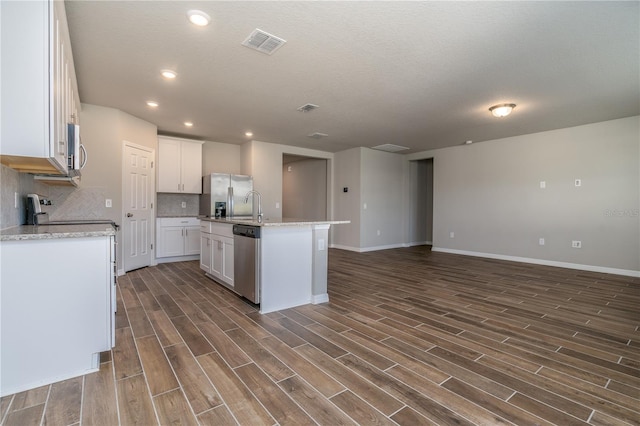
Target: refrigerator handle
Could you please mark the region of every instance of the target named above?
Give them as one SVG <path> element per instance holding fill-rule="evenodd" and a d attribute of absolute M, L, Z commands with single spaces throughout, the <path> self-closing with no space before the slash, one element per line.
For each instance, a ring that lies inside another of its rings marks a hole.
<path fill-rule="evenodd" d="M 229 217 L 233 218 L 234 212 L 234 197 L 233 188 L 231 185 L 228 189 L 227 214 Z"/>

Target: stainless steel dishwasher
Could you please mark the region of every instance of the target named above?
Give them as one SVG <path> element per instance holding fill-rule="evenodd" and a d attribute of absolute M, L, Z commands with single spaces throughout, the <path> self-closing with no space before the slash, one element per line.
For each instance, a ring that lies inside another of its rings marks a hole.
<path fill-rule="evenodd" d="M 236 224 L 233 225 L 234 243 L 234 290 L 242 296 L 254 303 L 260 304 L 260 244 L 261 228 L 258 226 Z"/>

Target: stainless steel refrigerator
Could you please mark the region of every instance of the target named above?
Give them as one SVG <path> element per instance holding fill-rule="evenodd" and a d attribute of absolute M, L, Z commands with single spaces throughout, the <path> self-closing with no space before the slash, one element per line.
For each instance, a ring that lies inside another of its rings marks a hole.
<path fill-rule="evenodd" d="M 213 173 L 203 177 L 203 192 L 200 198 L 200 214 L 210 217 L 244 217 L 248 218 L 253 216 L 253 196 L 249 197 L 248 203 L 245 203 L 245 198 L 248 192 L 253 190 L 253 181 L 252 176 L 217 173 Z"/>

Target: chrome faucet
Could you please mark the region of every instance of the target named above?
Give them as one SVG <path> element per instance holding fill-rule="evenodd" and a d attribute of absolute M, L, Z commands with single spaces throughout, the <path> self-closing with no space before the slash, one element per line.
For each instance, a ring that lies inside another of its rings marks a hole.
<path fill-rule="evenodd" d="M 253 194 L 257 195 L 258 197 L 258 211 L 257 218 L 259 223 L 261 223 L 263 219 L 263 216 L 261 204 L 261 195 L 258 191 L 252 190 L 246 194 L 245 199 L 245 203 L 248 203 L 249 197 Z"/>

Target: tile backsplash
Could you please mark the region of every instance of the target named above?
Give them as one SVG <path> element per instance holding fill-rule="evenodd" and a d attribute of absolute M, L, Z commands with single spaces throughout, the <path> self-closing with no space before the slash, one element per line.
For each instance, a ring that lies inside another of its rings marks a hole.
<path fill-rule="evenodd" d="M 198 216 L 199 212 L 199 194 L 183 194 L 161 193 L 157 193 L 157 217 L 183 217 L 185 216 L 192 217 Z M 185 203 L 185 208 L 181 207 L 183 202 Z"/>

